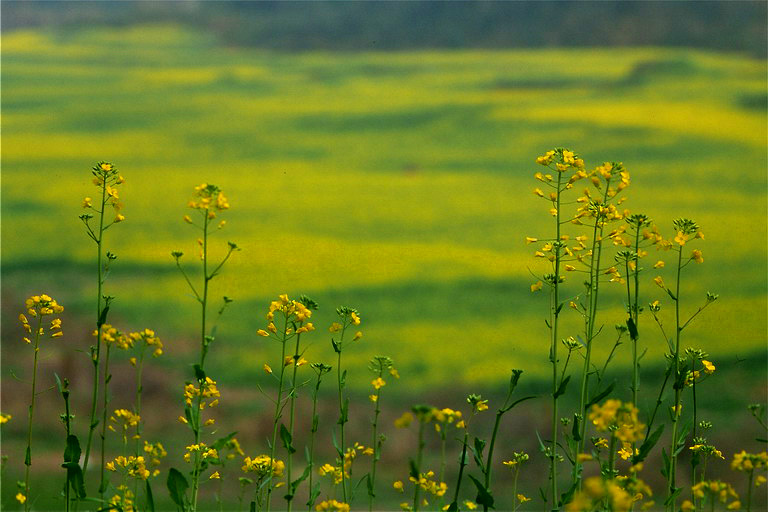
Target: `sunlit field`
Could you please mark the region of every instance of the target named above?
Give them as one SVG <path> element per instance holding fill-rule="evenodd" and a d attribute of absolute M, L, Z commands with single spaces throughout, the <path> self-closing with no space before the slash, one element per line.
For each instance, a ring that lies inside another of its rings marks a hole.
<path fill-rule="evenodd" d="M 534 190 L 535 157 L 558 145 L 575 149 L 593 165 L 620 160 L 632 176 L 622 208 L 649 216 L 665 233 L 673 233 L 672 219 L 688 216 L 702 228 L 704 265 L 688 267 L 680 291 L 689 315 L 710 291 L 720 298 L 686 330 L 686 338 L 719 364 L 721 395 L 708 399 L 748 422 L 747 403 L 764 400 L 768 267 L 766 263 L 766 62 L 741 56 L 666 48 L 484 51 L 420 51 L 396 53 L 278 53 L 221 47 L 212 39 L 172 25 L 114 29 L 96 28 L 72 32 L 18 31 L 2 35 L 2 212 L 3 385 L 24 395 L 4 393 L 2 411 L 14 413 L 6 432 L 14 441 L 9 464 L 21 467 L 27 387 L 13 377 L 28 378 L 28 354 L 17 349 L 23 332 L 15 319 L 25 298 L 45 291 L 66 306 L 66 333 L 45 356 L 44 365 L 84 369 L 70 380 L 82 393 L 82 425 L 86 425 L 86 405 L 91 368 L 87 363 L 95 310 L 94 249 L 79 220 L 82 198 L 94 194 L 90 169 L 97 161 L 112 161 L 127 181 L 119 187 L 125 221 L 111 229 L 104 249 L 116 254 L 104 292 L 115 296 L 108 322 L 136 331 L 150 325 L 163 340 L 165 353 L 149 372 L 157 396 L 181 397 L 181 380 L 190 377 L 199 342 L 199 306 L 176 268 L 171 251 L 184 251 L 184 265 L 195 269 L 198 245 L 183 219 L 195 186 L 212 182 L 225 192 L 230 204 L 225 228 L 212 234 L 211 255 L 218 262 L 231 240 L 240 247 L 210 287 L 216 305 L 225 295 L 234 299 L 221 318 L 206 369 L 230 395 L 232 430 L 248 429 L 249 422 L 240 412 L 263 412 L 255 386 L 266 381 L 263 364 L 279 356 L 279 347 L 258 335 L 269 303 L 279 294 L 308 295 L 320 305 L 312 318 L 320 333 L 311 336 L 305 358 L 334 363 L 327 331 L 341 303 L 356 307 L 364 321 L 364 336 L 344 355 L 352 398 L 365 403 L 372 374 L 364 369 L 374 354 L 390 356 L 403 379 L 385 390 L 398 399 L 384 415 L 387 427 L 420 396 L 463 402 L 463 390 L 503 395 L 512 367 L 526 370 L 520 386 L 537 391 L 549 376 L 548 294 L 530 292 L 545 267 L 524 238 L 549 232 L 551 221 Z M 604 360 L 613 347 L 613 326 L 626 320 L 626 290 L 619 284 L 604 285 L 600 321 L 606 331 L 595 339 L 594 358 Z M 661 379 L 667 345 L 648 315 L 643 318 L 644 370 Z M 651 279 L 659 274 L 672 281 L 672 269 L 645 272 L 640 306 L 668 297 Z M 629 343 L 618 346 L 611 371 L 620 376 L 630 370 Z M 561 318 L 562 338 L 580 332 L 583 319 L 566 311 Z M 3 478 L 3 506 L 10 506 L 18 477 L 15 467 L 11 478 Z M 42 439 L 39 450 L 60 456 L 60 442 Z M 385 478 L 407 479 L 407 469 L 389 466 Z M 154 425 L 174 421 L 182 407 L 163 403 L 173 411 Z M 61 406 L 59 397 L 43 397 L 43 409 Z M 649 265 L 669 255 L 650 247 Z M 674 326 L 672 311 L 662 308 L 660 319 Z M 127 357 L 117 354 L 115 367 L 129 369 Z M 507 435 L 522 435 L 518 419 Z M 535 446 L 536 437 L 528 430 L 525 446 Z M 259 435 L 271 431 L 271 425 L 258 425 Z M 164 371 L 177 380 L 163 383 Z"/>

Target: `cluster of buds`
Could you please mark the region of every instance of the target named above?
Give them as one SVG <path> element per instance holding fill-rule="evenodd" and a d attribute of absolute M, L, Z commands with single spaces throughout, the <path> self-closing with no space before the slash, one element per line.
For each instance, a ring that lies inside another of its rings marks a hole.
<path fill-rule="evenodd" d="M 216 211 L 222 211 L 230 208 L 229 202 L 219 187 L 211 184 L 203 183 L 195 188 L 195 199 L 189 201 L 188 206 L 193 209 L 199 210 L 203 212 L 207 219 L 214 219 L 216 216 Z M 186 215 L 184 221 L 191 223 L 191 219 Z"/>
<path fill-rule="evenodd" d="M 117 169 L 112 163 L 106 162 L 99 162 L 92 168 L 93 180 L 94 185 L 102 189 L 102 194 L 103 200 L 99 208 L 93 207 L 93 198 L 89 197 L 85 197 L 82 202 L 82 207 L 87 210 L 92 210 L 102 215 L 106 206 L 111 205 L 116 213 L 112 223 L 118 223 L 124 221 L 125 217 L 121 212 L 123 206 L 120 201 L 117 186 L 123 184 L 125 181 L 124 177 L 120 175 Z M 86 213 L 81 215 L 80 219 L 87 224 L 94 215 Z"/>

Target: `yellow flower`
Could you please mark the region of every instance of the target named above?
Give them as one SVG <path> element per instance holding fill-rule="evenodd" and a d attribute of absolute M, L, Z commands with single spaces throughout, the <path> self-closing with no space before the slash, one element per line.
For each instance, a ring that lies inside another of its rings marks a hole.
<path fill-rule="evenodd" d="M 538 239 L 536 238 L 531 237 L 527 237 L 525 238 L 526 244 L 534 243 L 538 241 Z"/>
<path fill-rule="evenodd" d="M 632 452 L 631 448 L 625 447 L 624 447 L 618 451 L 618 455 L 623 459 L 621 460 L 627 460 L 632 456 Z"/>
<path fill-rule="evenodd" d="M 374 403 L 378 401 L 378 397 L 379 396 L 371 394 L 373 395 L 369 395 L 369 400 Z"/>
<path fill-rule="evenodd" d="M 714 364 L 707 360 L 702 360 L 702 365 L 703 363 L 705 373 L 710 374 L 714 373 L 714 372 L 716 368 Z"/>
<path fill-rule="evenodd" d="M 524 503 L 528 501 L 531 501 L 531 498 L 528 498 L 522 494 L 517 494 L 517 499 L 521 502 L 519 503 Z"/>
<path fill-rule="evenodd" d="M 218 471 L 217 471 L 210 475 L 209 479 L 220 479 L 220 475 Z"/>
<path fill-rule="evenodd" d="M 474 502 L 467 500 L 465 500 L 464 503 L 465 507 L 469 510 L 473 510 L 477 509 L 477 504 Z"/>
<path fill-rule="evenodd" d="M 404 492 L 404 486 L 403 482 L 398 480 L 393 483 L 393 488 L 398 491 L 400 492 Z"/>
<path fill-rule="evenodd" d="M 359 332 L 356 332 L 353 338 L 353 341 L 359 340 L 363 335 L 361 331 L 357 331 Z"/>
<path fill-rule="evenodd" d="M 354 311 L 350 313 L 351 323 L 356 326 L 360 325 L 361 321 L 359 316 L 358 316 Z"/>
<path fill-rule="evenodd" d="M 397 428 L 407 428 L 414 419 L 413 415 L 409 412 L 405 412 L 401 417 L 394 421 L 394 426 Z"/>
<path fill-rule="evenodd" d="M 476 407 L 478 412 L 487 410 L 489 408 L 488 405 L 488 400 L 480 400 L 479 402 L 478 400 Z"/>
<path fill-rule="evenodd" d="M 266 330 L 262 329 L 260 329 L 257 331 L 257 335 L 265 337 L 268 337 L 269 335 L 269 334 Z"/>
<path fill-rule="evenodd" d="M 686 500 L 682 503 L 681 508 L 681 512 L 694 512 L 695 510 L 694 504 L 689 500 Z"/>
<path fill-rule="evenodd" d="M 665 262 L 661 260 L 658 260 L 653 266 L 654 269 L 662 268 L 665 266 Z"/>
<path fill-rule="evenodd" d="M 86 197 L 83 199 L 82 206 L 84 208 L 88 208 L 92 207 L 92 198 L 90 197 Z"/>
<path fill-rule="evenodd" d="M 577 461 L 580 462 L 584 462 L 593 460 L 594 458 L 591 454 L 583 453 L 579 453 L 577 456 Z"/>
<path fill-rule="evenodd" d="M 766 483 L 766 477 L 762 475 L 758 475 L 755 480 L 755 486 L 759 486 L 765 483 Z"/>
<path fill-rule="evenodd" d="M 333 333 L 338 332 L 342 329 L 342 325 L 341 324 L 337 322 L 333 322 L 329 328 L 329 332 Z"/>
<path fill-rule="evenodd" d="M 15 497 L 18 502 L 22 504 L 24 504 L 25 503 L 27 499 L 25 495 L 23 493 L 19 492 Z"/>
<path fill-rule="evenodd" d="M 124 221 L 126 217 L 123 215 L 118 213 L 115 218 L 114 221 L 114 223 L 118 223 Z"/>
<path fill-rule="evenodd" d="M 658 276 L 652 280 L 660 287 L 665 289 L 665 285 L 661 276 Z"/>
<path fill-rule="evenodd" d="M 0 413 L 0 424 L 4 424 L 8 422 L 12 417 L 10 414 L 6 414 Z"/>
<path fill-rule="evenodd" d="M 691 259 L 695 261 L 697 263 L 703 263 L 703 258 L 702 253 L 699 249 L 694 249 L 692 252 Z"/>
<path fill-rule="evenodd" d="M 531 285 L 530 288 L 531 292 L 535 292 L 541 290 L 543 286 L 543 285 L 542 281 L 537 281 L 537 282 Z"/>
<path fill-rule="evenodd" d="M 685 244 L 689 238 L 689 235 L 687 235 L 681 231 L 678 231 L 678 232 L 674 239 L 680 246 L 686 245 Z"/>
<path fill-rule="evenodd" d="M 372 381 L 372 385 L 377 391 L 386 385 L 386 381 L 379 377 L 380 378 L 375 379 Z"/>

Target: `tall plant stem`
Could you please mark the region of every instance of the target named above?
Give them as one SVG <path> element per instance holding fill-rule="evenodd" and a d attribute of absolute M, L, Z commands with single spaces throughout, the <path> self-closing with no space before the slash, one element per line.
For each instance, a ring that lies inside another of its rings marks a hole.
<path fill-rule="evenodd" d="M 424 430 L 425 422 L 420 419 L 419 422 L 418 441 L 416 465 L 417 472 L 420 474 L 415 478 L 419 479 L 422 470 L 423 450 L 425 445 L 424 438 Z M 413 512 L 418 512 L 419 506 L 420 486 L 415 482 L 414 487 Z"/>
<path fill-rule="evenodd" d="M 208 257 L 207 249 L 208 245 L 208 235 L 209 219 L 207 214 L 207 210 L 202 210 L 203 216 L 202 272 L 203 282 L 203 289 L 202 294 L 199 298 L 201 305 L 201 338 L 200 369 L 204 372 L 204 364 L 208 349 L 206 317 L 207 311 L 207 300 L 209 280 L 213 277 L 208 275 L 207 269 Z M 193 475 L 192 497 L 191 510 L 195 512 L 197 508 L 199 486 L 200 470 L 199 466 L 200 462 L 199 452 L 196 452 L 195 459 L 195 467 Z M 201 411 L 199 405 L 202 400 L 202 392 L 203 382 L 197 382 L 200 388 L 200 392 L 198 396 L 198 405 L 195 409 L 194 413 L 195 417 L 195 445 L 199 444 L 201 435 Z"/>
<path fill-rule="evenodd" d="M 380 404 L 381 388 L 376 390 L 376 394 L 374 418 L 372 424 L 372 445 L 373 451 L 372 462 L 372 466 L 370 478 L 371 479 L 369 497 L 369 512 L 372 512 L 375 498 L 375 487 L 377 463 L 380 457 L 378 437 L 378 419 L 381 411 Z M 381 378 L 382 374 L 380 371 L 378 377 Z"/>
<path fill-rule="evenodd" d="M 93 435 L 98 423 L 96 416 L 98 395 L 99 394 L 100 360 L 101 345 L 102 323 L 101 319 L 102 313 L 102 296 L 103 278 L 102 255 L 102 245 L 104 230 L 104 212 L 106 201 L 106 177 L 101 184 L 102 193 L 101 202 L 101 209 L 99 212 L 99 234 L 96 240 L 97 248 L 97 312 L 96 342 L 95 353 L 92 354 L 92 362 L 94 366 L 94 373 L 91 406 L 90 417 L 89 430 L 83 464 L 83 472 L 85 475 L 88 466 L 93 438 Z"/>
<path fill-rule="evenodd" d="M 677 435 L 680 413 L 680 404 L 682 385 L 684 385 L 681 381 L 679 374 L 679 358 L 681 331 L 680 322 L 680 280 L 682 264 L 682 248 L 678 248 L 678 257 L 675 298 L 675 317 L 676 321 L 675 336 L 675 349 L 673 361 L 673 370 L 675 394 L 672 424 L 672 436 L 670 452 L 670 465 L 668 473 L 668 500 L 667 509 L 673 512 L 676 508 L 675 504 L 676 500 L 672 497 L 675 491 L 676 482 L 677 450 Z"/>
<path fill-rule="evenodd" d="M 313 395 L 312 421 L 312 425 L 310 433 L 309 454 L 309 460 L 308 462 L 310 469 L 308 480 L 309 489 L 308 512 L 312 512 L 312 506 L 313 502 L 312 495 L 313 491 L 314 457 L 314 451 L 315 439 L 318 428 L 318 424 L 319 418 L 317 414 L 317 403 L 320 386 L 321 384 L 322 370 L 318 370 L 318 376 Z"/>
<path fill-rule="evenodd" d="M 556 203 L 556 235 L 555 252 L 554 275 L 550 305 L 551 346 L 550 353 L 552 368 L 552 418 L 550 458 L 550 472 L 552 499 L 552 510 L 558 510 L 557 460 L 558 416 L 558 358 L 557 354 L 558 344 L 557 340 L 560 309 L 559 307 L 560 255 L 561 227 L 561 197 L 562 173 L 558 172 Z"/>
<path fill-rule="evenodd" d="M 100 436 L 101 442 L 100 459 L 101 463 L 100 472 L 100 479 L 99 494 L 101 499 L 103 500 L 104 493 L 106 490 L 106 477 L 105 460 L 106 452 L 105 448 L 107 415 L 109 401 L 108 384 L 110 380 L 109 369 L 109 362 L 111 347 L 107 344 L 104 368 L 103 405 Z"/>
<path fill-rule="evenodd" d="M 36 398 L 36 379 L 38 363 L 39 343 L 42 320 L 42 314 L 38 313 L 38 321 L 36 331 L 34 350 L 32 383 L 31 398 L 29 409 L 27 436 L 27 444 L 25 456 L 25 480 L 24 493 L 25 497 L 24 506 L 25 511 L 29 511 L 31 506 L 29 495 L 29 481 L 31 461 L 31 450 L 32 428 Z"/>
<path fill-rule="evenodd" d="M 593 230 L 593 239 L 590 266 L 589 297 L 588 313 L 585 324 L 586 330 L 585 334 L 586 348 L 580 391 L 580 396 L 578 413 L 581 418 L 576 454 L 583 452 L 586 427 L 586 405 L 589 389 L 589 381 L 592 347 L 592 343 L 595 336 L 594 331 L 596 323 L 599 287 L 600 265 L 602 249 L 602 238 L 604 225 L 599 214 L 595 218 L 595 224 Z M 577 461 L 574 465 L 572 477 L 573 484 L 578 484 L 580 489 L 582 483 L 581 472 L 581 463 Z M 611 179 L 607 179 L 602 204 L 606 204 Z"/>
<path fill-rule="evenodd" d="M 290 399 L 289 432 L 292 440 L 293 437 L 295 410 L 296 391 L 297 387 L 296 384 L 297 372 L 298 368 L 297 364 L 300 357 L 299 351 L 301 334 L 300 333 L 296 335 L 296 342 L 293 359 L 293 367 L 291 385 L 291 389 L 289 395 Z M 289 485 L 292 480 L 292 451 L 288 449 L 288 453 L 286 469 L 287 481 Z M 287 494 L 286 496 L 288 512 L 292 510 L 293 495 Z"/>
<path fill-rule="evenodd" d="M 340 412 L 339 425 L 340 423 L 340 447 L 339 452 L 342 477 L 342 494 L 344 503 L 348 503 L 347 498 L 347 494 L 346 477 L 344 469 L 346 452 L 345 443 L 345 424 L 347 420 L 346 416 L 343 395 L 343 389 L 341 359 L 342 355 L 341 346 L 337 351 L 337 373 L 338 397 Z M 343 330 L 342 332 L 342 340 L 343 338 Z"/>
<path fill-rule="evenodd" d="M 283 388 L 285 373 L 285 367 L 284 363 L 286 352 L 286 344 L 285 333 L 287 326 L 287 318 L 283 330 L 283 334 L 280 364 L 280 373 L 277 399 L 275 403 L 275 408 L 272 438 L 270 448 L 270 464 L 274 464 L 274 460 L 276 452 L 276 447 L 279 421 L 282 413 Z M 270 512 L 271 502 L 271 496 L 273 489 L 272 481 L 274 473 L 270 470 L 266 485 L 267 489 L 266 506 L 267 512 Z"/>

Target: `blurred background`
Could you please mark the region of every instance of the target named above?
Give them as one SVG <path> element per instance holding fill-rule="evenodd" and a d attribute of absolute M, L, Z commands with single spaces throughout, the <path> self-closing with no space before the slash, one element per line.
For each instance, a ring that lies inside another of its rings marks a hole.
<path fill-rule="evenodd" d="M 333 354 L 326 328 L 340 304 L 360 309 L 364 337 L 346 353 L 353 397 L 352 439 L 367 442 L 370 412 L 368 359 L 378 354 L 392 357 L 403 378 L 384 389 L 385 452 L 381 499 L 398 503 L 390 481 L 405 478 L 416 436 L 392 428 L 392 420 L 415 403 L 465 409 L 464 395 L 475 391 L 499 402 L 512 368 L 523 368 L 522 387 L 543 398 L 522 405 L 504 421 L 499 460 L 522 448 L 532 454 L 531 476 L 546 465 L 533 431 L 547 432 L 548 333 L 544 321 L 549 298 L 530 292 L 532 273 L 544 270 L 523 238 L 550 235 L 549 204 L 533 195 L 535 158 L 556 145 L 572 148 L 592 167 L 609 160 L 622 161 L 632 176 L 625 207 L 650 216 L 667 236 L 674 218 L 696 219 L 705 234 L 703 265 L 687 266 L 682 291 L 684 310 L 692 313 L 710 290 L 722 298 L 691 325 L 683 344 L 707 351 L 719 370 L 701 389 L 701 415 L 716 423 L 711 437 L 727 457 L 738 450 L 758 451 L 759 428 L 746 410 L 747 403 L 766 402 L 766 4 L 762 2 L 46 2 L 5 0 L 2 4 L 2 411 L 14 416 L 3 428 L 3 508 L 10 508 L 21 471 L 32 356 L 16 318 L 27 296 L 47 292 L 64 305 L 64 335 L 42 347 L 41 388 L 53 386 L 53 371 L 73 382 L 77 432 L 86 433 L 95 286 L 95 247 L 78 219 L 82 198 L 94 194 L 90 169 L 99 160 L 113 161 L 127 181 L 120 189 L 126 221 L 108 230 L 105 248 L 118 256 L 104 289 L 116 297 L 109 321 L 127 332 L 152 327 L 167 348 L 145 371 L 147 436 L 178 430 L 165 467 L 183 465 L 178 448 L 188 440 L 174 419 L 182 412 L 182 383 L 196 358 L 199 311 L 169 253 L 185 251 L 187 270 L 195 268 L 197 232 L 181 220 L 196 184 L 218 184 L 230 200 L 226 227 L 213 238 L 213 256 L 224 255 L 228 239 L 242 247 L 212 285 L 212 296 L 235 298 L 220 323 L 207 367 L 222 389 L 221 431 L 236 431 L 249 456 L 264 452 L 272 420 L 256 384 L 268 385 L 261 365 L 276 365 L 280 350 L 256 335 L 270 301 L 281 293 L 308 295 L 320 303 L 307 359 L 331 363 Z M 36 502 L 37 509 L 58 509 L 64 434 L 57 418 L 64 404 L 54 390 L 41 394 L 34 471 L 50 491 Z M 663 370 L 664 341 L 647 316 L 642 318 L 644 412 L 653 404 Z M 113 407 L 130 408 L 134 383 L 127 357 L 116 356 Z M 619 286 L 607 292 L 601 317 L 607 332 L 625 319 Z M 628 343 L 618 348 L 614 373 L 617 398 L 629 398 Z M 650 270 L 642 277 L 642 301 L 663 299 Z M 331 462 L 332 395 L 327 388 L 326 454 Z M 739 486 L 739 476 L 723 460 L 710 470 Z M 605 358 L 614 341 L 607 333 L 596 340 L 598 358 Z M 579 317 L 565 318 L 565 333 L 579 334 Z M 526 495 L 537 495 L 538 478 L 523 478 Z M 509 475 L 498 470 L 499 495 Z M 650 252 L 646 266 L 665 256 Z M 164 495 L 164 473 L 154 485 Z"/>

